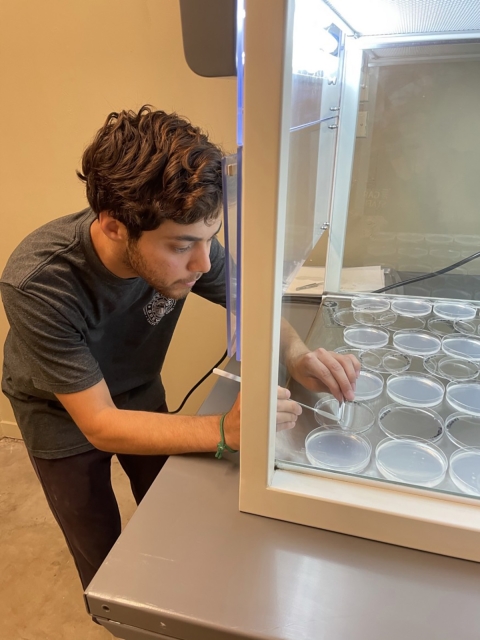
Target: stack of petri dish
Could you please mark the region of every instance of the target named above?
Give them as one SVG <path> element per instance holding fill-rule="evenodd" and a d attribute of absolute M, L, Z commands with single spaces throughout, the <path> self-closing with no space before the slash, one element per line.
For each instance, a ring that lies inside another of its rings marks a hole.
<path fill-rule="evenodd" d="M 476 308 L 469 304 L 451 301 L 441 301 L 443 302 L 438 302 L 433 305 L 433 313 L 440 318 L 453 321 L 462 320 L 466 321 L 475 318 L 476 314 Z"/>
<path fill-rule="evenodd" d="M 375 414 L 364 402 L 346 402 L 343 418 L 340 422 L 337 418 L 339 405 L 337 400 L 332 396 L 326 396 L 316 403 L 315 408 L 327 414 L 331 414 L 331 419 L 325 415 L 315 414 L 315 418 L 321 426 L 308 434 L 305 443 L 306 457 L 313 466 L 328 470 L 333 470 L 348 473 L 359 473 L 367 467 L 370 461 L 372 448 L 370 442 L 360 434 L 371 428 L 375 422 Z"/>
<path fill-rule="evenodd" d="M 449 471 L 449 476 L 457 488 L 464 493 L 480 497 L 480 417 L 460 411 L 452 414 L 445 420 L 445 432 L 452 443 L 460 448 L 450 456 Z"/>
<path fill-rule="evenodd" d="M 383 476 L 391 481 L 427 487 L 434 487 L 441 483 L 445 478 L 448 466 L 448 461 L 444 452 L 436 445 L 418 438 L 408 437 L 400 437 L 395 439 L 387 438 L 381 441 L 376 448 L 376 464 L 379 471 Z"/>
<path fill-rule="evenodd" d="M 368 440 L 360 435 L 339 430 L 331 430 L 320 427 L 311 432 L 306 438 L 305 449 L 307 458 L 312 466 L 334 471 L 340 471 L 344 473 L 359 473 L 367 467 L 370 460 L 372 448 Z"/>
<path fill-rule="evenodd" d="M 442 344 L 440 338 L 437 336 L 425 331 L 405 330 L 395 332 L 393 336 L 393 345 L 400 351 L 409 355 L 419 356 L 423 356 L 423 357 L 435 354 L 440 350 Z"/>
<path fill-rule="evenodd" d="M 438 379 L 428 375 L 414 372 L 410 372 L 399 375 L 391 375 L 387 380 L 386 386 L 388 395 L 393 401 L 406 406 L 425 408 L 432 407 L 440 404 L 443 399 L 445 391 L 445 387 Z"/>
<path fill-rule="evenodd" d="M 390 333 L 384 328 L 361 325 L 353 325 L 344 329 L 344 339 L 345 343 L 351 346 L 359 348 L 368 349 L 378 347 L 382 347 L 388 344 Z"/>
<path fill-rule="evenodd" d="M 423 300 L 406 298 L 395 300 L 391 303 L 391 310 L 400 315 L 415 317 L 421 317 L 429 315 L 432 310 L 432 305 L 428 302 Z"/>
<path fill-rule="evenodd" d="M 480 361 L 480 337 L 462 335 L 456 334 L 458 335 L 449 335 L 443 337 L 441 345 L 442 349 L 446 354 L 462 359 L 473 361 L 475 362 Z"/>

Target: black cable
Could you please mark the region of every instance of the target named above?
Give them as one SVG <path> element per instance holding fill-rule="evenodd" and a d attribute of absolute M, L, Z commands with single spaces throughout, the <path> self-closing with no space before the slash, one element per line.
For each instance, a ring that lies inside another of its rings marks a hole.
<path fill-rule="evenodd" d="M 214 368 L 216 368 L 224 361 L 228 354 L 228 351 L 226 350 L 221 359 L 215 364 L 213 366 L 189 391 L 178 408 L 176 410 L 167 412 L 170 414 L 176 414 L 182 409 L 189 398 L 196 389 L 212 374 Z"/>
<path fill-rule="evenodd" d="M 387 286 L 374 291 L 373 293 L 382 293 L 401 286 L 417 282 L 444 274 L 473 260 L 480 257 L 480 251 L 473 254 L 451 265 L 432 273 L 425 274 L 396 283 Z"/>
<path fill-rule="evenodd" d="M 396 283 L 387 286 L 374 291 L 373 293 L 382 293 L 401 286 L 429 279 L 444 274 L 469 262 L 479 257 L 480 257 L 480 252 L 477 252 L 453 264 L 432 273 L 424 274 Z M 225 352 L 219 361 L 193 386 L 184 398 L 181 404 L 176 410 L 167 412 L 170 414 L 176 414 L 182 409 L 189 398 L 193 393 L 212 373 L 214 368 L 216 368 L 224 361 L 228 354 L 226 350 Z"/>

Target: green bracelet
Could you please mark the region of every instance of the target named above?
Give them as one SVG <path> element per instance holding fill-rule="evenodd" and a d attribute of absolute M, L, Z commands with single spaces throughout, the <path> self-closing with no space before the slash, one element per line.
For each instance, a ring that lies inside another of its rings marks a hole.
<path fill-rule="evenodd" d="M 231 453 L 236 453 L 237 451 L 228 446 L 225 441 L 224 428 L 224 421 L 226 416 L 228 412 L 221 416 L 220 421 L 220 433 L 221 439 L 217 446 L 217 450 L 215 454 L 215 458 L 221 459 L 225 450 Z"/>

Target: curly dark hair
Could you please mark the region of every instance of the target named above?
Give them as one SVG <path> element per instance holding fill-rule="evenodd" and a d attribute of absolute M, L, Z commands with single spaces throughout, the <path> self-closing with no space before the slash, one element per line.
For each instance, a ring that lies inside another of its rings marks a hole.
<path fill-rule="evenodd" d="M 210 141 L 205 133 L 175 113 L 169 114 L 145 104 L 138 112 L 126 111 L 110 113 L 105 123 L 83 154 L 81 173 L 77 171 L 78 177 L 86 183 L 86 191 L 89 204 L 97 215 L 102 211 L 107 211 L 126 226 L 130 239 L 137 239 L 146 231 L 158 228 L 164 220 L 169 219 L 181 224 L 191 224 L 203 219 L 209 224 L 218 216 L 222 200 L 221 149 Z"/>

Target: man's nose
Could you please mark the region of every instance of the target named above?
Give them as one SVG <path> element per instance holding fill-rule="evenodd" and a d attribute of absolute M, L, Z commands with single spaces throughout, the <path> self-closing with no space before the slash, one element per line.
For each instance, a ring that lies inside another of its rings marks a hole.
<path fill-rule="evenodd" d="M 189 271 L 193 272 L 197 272 L 206 273 L 210 270 L 211 266 L 210 257 L 210 245 L 201 246 L 201 245 L 196 248 L 196 250 L 192 256 L 188 266 Z"/>

